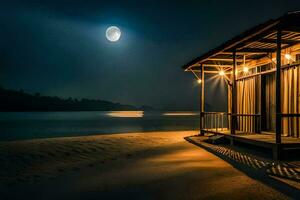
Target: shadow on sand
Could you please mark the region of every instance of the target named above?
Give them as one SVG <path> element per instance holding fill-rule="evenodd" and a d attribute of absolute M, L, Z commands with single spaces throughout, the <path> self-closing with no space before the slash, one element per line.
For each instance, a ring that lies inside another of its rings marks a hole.
<path fill-rule="evenodd" d="M 298 199 L 300 195 L 300 190 L 297 188 L 290 185 L 284 183 L 278 180 L 271 177 L 272 173 L 269 172 L 274 168 L 279 168 L 278 166 L 283 163 L 274 161 L 268 158 L 271 156 L 266 152 L 262 152 L 261 149 L 249 149 L 244 147 L 238 146 L 231 147 L 226 145 L 214 145 L 206 143 L 205 140 L 208 137 L 202 136 L 204 137 L 195 136 L 202 139 L 194 140 L 192 135 L 192 137 L 185 137 L 185 140 L 195 145 L 200 147 L 217 156 L 230 164 L 235 168 L 241 171 L 250 177 L 263 183 L 269 186 L 293 199 Z M 283 165 L 287 165 L 285 162 Z"/>

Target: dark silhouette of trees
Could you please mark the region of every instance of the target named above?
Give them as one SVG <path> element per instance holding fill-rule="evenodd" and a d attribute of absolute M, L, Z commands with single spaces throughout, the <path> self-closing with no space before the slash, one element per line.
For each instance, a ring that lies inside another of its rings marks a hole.
<path fill-rule="evenodd" d="M 148 106 L 144 106 L 140 108 L 134 106 L 128 105 L 124 105 L 107 101 L 92 99 L 85 99 L 87 98 L 79 99 L 75 99 L 71 97 L 64 99 L 65 98 L 47 96 L 43 96 L 38 92 L 33 95 L 25 92 L 22 90 L 17 91 L 15 90 L 10 90 L 0 87 L 0 111 L 99 111 L 122 110 L 136 110 L 145 109 L 149 110 L 153 108 Z"/>

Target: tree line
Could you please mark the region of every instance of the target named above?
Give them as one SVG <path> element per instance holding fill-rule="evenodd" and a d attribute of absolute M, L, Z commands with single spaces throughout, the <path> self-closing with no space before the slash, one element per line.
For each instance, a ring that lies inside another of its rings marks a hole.
<path fill-rule="evenodd" d="M 131 105 L 125 105 L 118 103 L 96 99 L 88 99 L 86 98 L 78 99 L 70 97 L 68 98 L 62 98 L 54 96 L 44 96 L 39 93 L 32 94 L 24 92 L 23 90 L 14 90 L 6 89 L 0 86 L 0 111 L 100 111 L 123 110 L 152 110 L 153 108 L 149 106 L 136 107 Z"/>

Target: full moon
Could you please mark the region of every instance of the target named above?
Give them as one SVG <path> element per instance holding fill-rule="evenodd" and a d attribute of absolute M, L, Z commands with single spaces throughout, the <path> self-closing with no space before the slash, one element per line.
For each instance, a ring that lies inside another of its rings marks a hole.
<path fill-rule="evenodd" d="M 114 26 L 110 26 L 110 27 L 106 29 L 106 37 L 109 41 L 114 42 L 118 41 L 120 39 L 121 33 L 120 29 L 118 27 Z"/>

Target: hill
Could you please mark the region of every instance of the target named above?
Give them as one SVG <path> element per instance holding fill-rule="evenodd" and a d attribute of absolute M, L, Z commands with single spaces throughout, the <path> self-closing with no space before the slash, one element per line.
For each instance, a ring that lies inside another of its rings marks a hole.
<path fill-rule="evenodd" d="M 0 87 L 0 111 L 100 111 L 123 110 L 152 110 L 153 108 L 149 106 L 136 107 L 131 105 L 125 105 L 118 103 L 96 99 L 85 99 L 87 98 L 78 99 L 70 97 L 68 98 L 64 98 L 48 96 L 43 96 L 39 93 L 31 94 L 27 93 L 22 90 L 13 90 L 5 89 Z"/>

